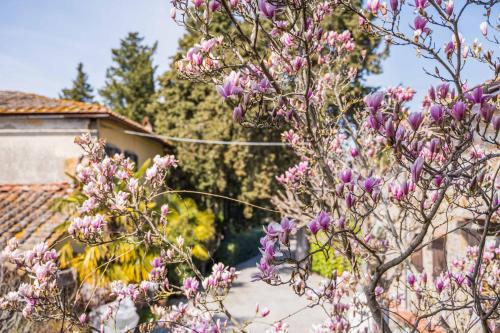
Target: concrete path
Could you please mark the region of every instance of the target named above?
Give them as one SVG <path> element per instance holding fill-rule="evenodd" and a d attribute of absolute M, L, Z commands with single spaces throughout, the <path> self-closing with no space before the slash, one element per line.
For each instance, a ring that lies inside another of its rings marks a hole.
<path fill-rule="evenodd" d="M 271 286 L 261 281 L 251 282 L 251 278 L 252 274 L 257 272 L 256 263 L 259 258 L 254 258 L 237 266 L 237 269 L 240 273 L 229 295 L 224 303 L 234 316 L 240 321 L 253 318 L 255 311 L 255 307 L 257 303 L 262 307 L 268 307 L 271 311 L 267 317 L 257 319 L 258 323 L 252 324 L 249 328 L 250 333 L 262 333 L 269 329 L 271 324 L 286 317 L 292 313 L 298 312 L 291 317 L 284 320 L 289 326 L 289 333 L 305 333 L 310 332 L 312 324 L 319 324 L 325 321 L 327 317 L 320 307 L 311 308 L 306 308 L 309 303 L 306 299 L 295 294 L 290 286 Z M 312 285 L 317 286 L 321 280 L 320 276 L 314 275 L 309 278 Z"/>

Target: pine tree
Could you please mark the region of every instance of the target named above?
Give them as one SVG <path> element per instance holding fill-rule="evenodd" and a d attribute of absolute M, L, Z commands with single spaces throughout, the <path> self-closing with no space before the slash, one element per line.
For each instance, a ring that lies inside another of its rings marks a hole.
<path fill-rule="evenodd" d="M 152 123 L 154 119 L 152 114 L 148 113 L 147 108 L 152 101 L 155 91 L 155 76 L 156 66 L 153 65 L 153 56 L 157 48 L 157 41 L 151 46 L 143 44 L 144 38 L 136 32 L 130 32 L 125 38 L 121 40 L 120 47 L 112 50 L 112 58 L 114 65 L 107 69 L 105 87 L 98 91 L 104 100 L 105 105 L 118 112 L 136 121 L 141 122 L 147 116 Z"/>
<path fill-rule="evenodd" d="M 75 80 L 73 80 L 73 86 L 70 88 L 66 88 L 62 90 L 59 96 L 60 98 L 65 99 L 88 103 L 94 103 L 94 96 L 92 95 L 93 89 L 88 82 L 88 75 L 84 72 L 83 67 L 83 63 L 79 62 L 77 66 L 77 76 Z"/>

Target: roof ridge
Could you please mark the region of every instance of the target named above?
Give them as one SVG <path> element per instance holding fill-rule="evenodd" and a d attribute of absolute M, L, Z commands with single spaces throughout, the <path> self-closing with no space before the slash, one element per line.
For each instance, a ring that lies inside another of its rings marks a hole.
<path fill-rule="evenodd" d="M 53 183 L 10 183 L 0 184 L 0 191 L 4 191 L 10 189 L 20 189 L 25 188 L 28 190 L 34 188 L 46 189 L 51 188 L 69 188 L 71 184 L 68 182 L 55 182 Z"/>
<path fill-rule="evenodd" d="M 0 90 L 0 116 L 25 115 L 35 115 L 39 116 L 56 114 L 60 115 L 94 117 L 106 116 L 115 121 L 119 122 L 128 127 L 144 133 L 152 134 L 153 132 L 142 124 L 108 108 L 107 106 L 96 103 L 89 103 L 65 99 L 49 97 L 32 93 L 26 93 L 18 91 L 4 91 Z M 165 144 L 165 140 L 155 138 Z"/>

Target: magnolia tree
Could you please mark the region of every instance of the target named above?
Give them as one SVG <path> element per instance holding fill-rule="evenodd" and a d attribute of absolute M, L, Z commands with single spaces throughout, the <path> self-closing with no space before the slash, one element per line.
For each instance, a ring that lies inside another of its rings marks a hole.
<path fill-rule="evenodd" d="M 203 32 L 204 38 L 177 63 L 180 76 L 213 84 L 223 100 L 232 106 L 234 120 L 248 125 L 284 127 L 283 137 L 301 161 L 277 178 L 286 190 L 274 201 L 283 215 L 282 221 L 269 224 L 259 246 L 262 253 L 255 279 L 274 285 L 285 285 L 328 314 L 329 319 L 310 328 L 313 332 L 472 331 L 494 332 L 499 329 L 500 248 L 497 244 L 499 212 L 499 140 L 500 118 L 497 99 L 499 64 L 492 51 L 497 45 L 498 19 L 489 15 L 497 9 L 495 1 L 467 1 L 456 7 L 452 1 L 418 0 L 414 3 L 369 1 L 366 8 L 358 8 L 347 0 L 327 1 L 303 0 L 286 1 L 258 0 L 174 0 L 171 15 L 180 25 Z M 119 239 L 162 247 L 162 255 L 153 261 L 150 278 L 136 286 L 116 282 L 111 286 L 118 300 L 126 298 L 151 306 L 157 322 L 141 325 L 144 330 L 165 326 L 176 332 L 246 331 L 251 321 L 239 322 L 223 304 L 237 272 L 218 263 L 209 276 L 201 276 L 181 238 L 173 242 L 163 230 L 168 220 L 168 207 L 155 210 L 138 203 L 152 201 L 162 194 L 167 171 L 177 163 L 173 157 L 157 157 L 142 179 L 132 177 L 132 164 L 120 156 L 104 157 L 102 144 L 85 137 L 79 140 L 88 158 L 77 174 L 88 198 L 68 233 L 90 246 Z M 438 83 L 430 87 L 419 107 L 408 108 L 416 92 L 410 87 L 392 87 L 364 97 L 362 109 L 348 92 L 356 72 L 349 67 L 348 56 L 357 46 L 349 31 L 327 31 L 323 22 L 341 8 L 358 14 L 360 27 L 385 39 L 387 43 L 412 47 L 435 68 L 427 73 Z M 57 254 L 43 245 L 23 254 L 13 242 L 3 251 L 6 258 L 27 273 L 28 281 L 2 299 L 1 308 L 21 311 L 30 319 L 58 318 L 63 328 L 90 325 L 78 295 L 70 307 L 62 299 L 57 280 Z M 410 258 L 439 238 L 451 236 L 465 226 L 479 229 L 478 245 L 464 249 L 437 277 L 413 267 Z M 335 255 L 345 257 L 349 263 L 344 272 L 335 272 L 319 286 L 310 283 L 310 256 L 330 252 L 333 248 Z M 477 27 L 468 27 L 490 50 L 477 41 L 467 44 L 460 31 L 460 21 L 473 9 L 482 11 L 486 20 Z M 289 238 L 300 229 L 306 230 L 316 250 L 301 257 L 294 256 Z M 176 287 L 166 279 L 167 267 L 185 263 L 193 274 Z M 470 62 L 478 62 L 484 70 L 484 81 L 472 86 L 463 72 Z M 218 16 L 225 16 L 233 25 L 231 32 L 212 35 L 211 22 Z M 115 218 L 127 218 L 131 224 L 128 230 L 114 230 L 107 224 Z M 278 321 L 268 329 L 272 332 L 288 332 L 287 322 Z M 186 301 L 170 306 L 162 301 L 174 295 L 183 296 Z M 279 274 L 282 265 L 291 268 L 292 274 Z M 256 309 L 256 317 L 266 316 L 269 311 Z M 452 38 L 440 45 L 443 34 Z M 103 321 L 113 317 L 112 307 Z"/>

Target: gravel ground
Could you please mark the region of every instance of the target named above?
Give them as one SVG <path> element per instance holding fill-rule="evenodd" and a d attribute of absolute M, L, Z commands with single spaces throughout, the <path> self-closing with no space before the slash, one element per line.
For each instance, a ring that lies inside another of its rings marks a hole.
<path fill-rule="evenodd" d="M 237 269 L 240 273 L 225 302 L 224 302 L 227 307 L 236 318 L 241 321 L 253 318 L 255 313 L 255 309 L 257 302 L 261 307 L 266 307 L 270 309 L 270 313 L 267 317 L 257 319 L 258 322 L 249 326 L 249 333 L 256 333 L 265 332 L 270 326 L 274 322 L 282 319 L 293 313 L 294 315 L 284 320 L 289 326 L 289 333 L 306 333 L 310 331 L 312 325 L 322 323 L 327 317 L 320 307 L 311 308 L 307 308 L 308 301 L 303 297 L 297 296 L 289 286 L 271 286 L 261 281 L 251 282 L 251 278 L 252 274 L 257 272 L 256 262 L 260 259 L 256 257 L 237 266 Z M 314 275 L 309 278 L 313 285 L 318 285 L 322 277 Z"/>

